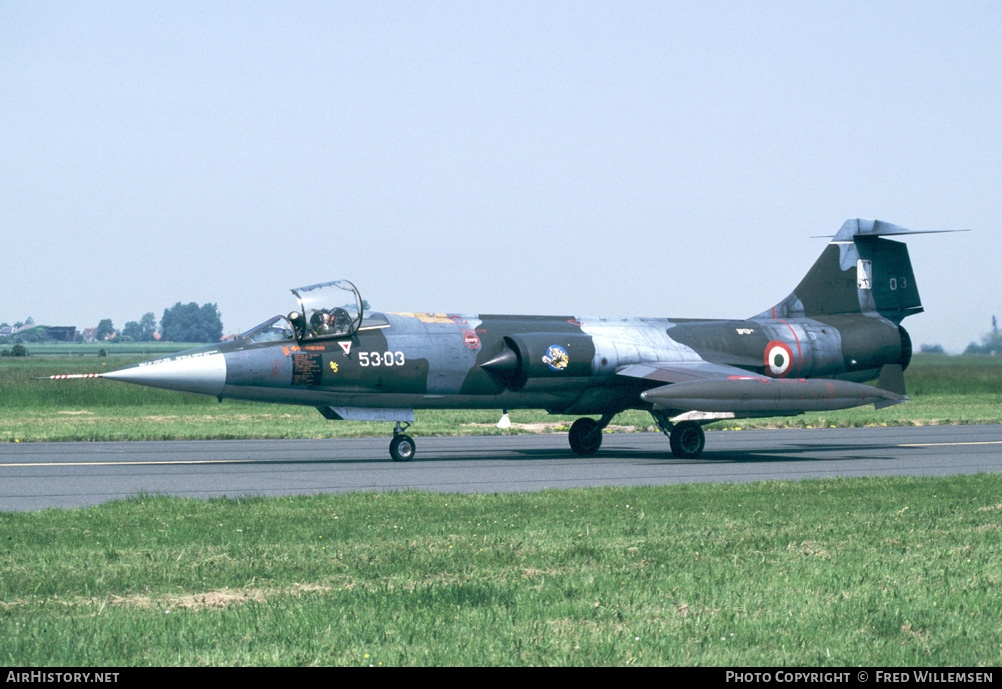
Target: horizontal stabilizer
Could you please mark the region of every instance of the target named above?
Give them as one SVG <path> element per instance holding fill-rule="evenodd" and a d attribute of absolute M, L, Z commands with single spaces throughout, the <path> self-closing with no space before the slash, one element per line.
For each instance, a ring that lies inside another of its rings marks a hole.
<path fill-rule="evenodd" d="M 961 232 L 972 231 L 969 229 L 933 230 L 911 230 L 881 220 L 852 219 L 846 221 L 834 237 L 835 241 L 849 241 L 857 237 L 873 237 L 937 233 Z M 831 235 L 824 235 L 821 237 L 831 237 Z"/>

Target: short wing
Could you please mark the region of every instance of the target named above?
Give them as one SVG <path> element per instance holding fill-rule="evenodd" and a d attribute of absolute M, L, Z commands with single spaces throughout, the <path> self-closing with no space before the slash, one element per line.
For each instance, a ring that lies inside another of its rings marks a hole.
<path fill-rule="evenodd" d="M 692 362 L 646 362 L 627 366 L 617 371 L 618 375 L 642 379 L 662 383 L 679 383 L 699 380 L 730 379 L 743 379 L 770 380 L 764 376 L 731 366 L 702 361 Z"/>

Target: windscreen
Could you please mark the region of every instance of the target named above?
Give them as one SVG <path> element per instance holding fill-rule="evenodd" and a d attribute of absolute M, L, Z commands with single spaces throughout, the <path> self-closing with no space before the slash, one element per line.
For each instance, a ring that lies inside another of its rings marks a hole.
<path fill-rule="evenodd" d="M 293 339 L 294 334 L 294 330 L 290 323 L 285 317 L 277 316 L 249 330 L 241 335 L 242 338 L 251 342 L 256 343 L 277 341 Z"/>

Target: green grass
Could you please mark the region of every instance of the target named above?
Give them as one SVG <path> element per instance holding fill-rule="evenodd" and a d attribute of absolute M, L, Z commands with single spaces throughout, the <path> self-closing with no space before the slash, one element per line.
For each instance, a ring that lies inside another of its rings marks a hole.
<path fill-rule="evenodd" d="M 124 356 L 136 356 L 147 358 L 169 354 L 201 345 L 197 343 L 155 342 L 107 342 L 65 343 L 53 342 L 38 344 L 23 344 L 28 351 L 30 357 L 51 357 L 56 358 L 79 357 L 98 357 L 100 352 L 104 351 L 109 357 Z M 0 345 L 0 350 L 11 350 L 13 345 Z"/>
<path fill-rule="evenodd" d="M 1002 533 L 1002 475 L 933 478 L 871 478 L 756 484 L 612 488 L 497 495 L 375 494 L 204 501 L 147 497 L 82 509 L 0 514 L 0 663 L 8 665 L 549 665 L 996 666 L 1002 663 Z"/>
<path fill-rule="evenodd" d="M 37 357 L 0 359 L 0 441 L 120 440 L 271 438 L 315 438 L 388 435 L 387 423 L 327 422 L 313 408 L 226 401 L 221 404 L 211 397 L 160 390 L 102 380 L 44 381 L 31 378 L 59 373 L 85 373 L 116 369 L 143 357 L 113 356 L 107 358 L 87 357 Z M 866 407 L 836 412 L 804 414 L 799 416 L 719 422 L 708 428 L 739 428 L 1002 423 L 1002 358 L 983 356 L 957 356 L 917 355 L 906 374 L 910 402 L 879 411 Z M 417 411 L 415 435 L 492 434 L 566 430 L 575 417 L 552 416 L 540 411 L 513 411 L 511 416 L 517 427 L 503 432 L 494 427 L 500 411 Z M 629 411 L 615 417 L 611 431 L 654 430 L 651 417 L 645 412 Z"/>

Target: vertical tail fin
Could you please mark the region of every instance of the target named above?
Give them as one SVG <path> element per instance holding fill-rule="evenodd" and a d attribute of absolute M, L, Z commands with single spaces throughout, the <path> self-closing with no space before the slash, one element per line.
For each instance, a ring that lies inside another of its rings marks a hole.
<path fill-rule="evenodd" d="M 880 315 L 898 324 L 906 317 L 923 311 L 906 245 L 902 243 L 881 238 L 890 235 L 919 234 L 879 220 L 847 220 L 792 294 L 771 309 L 759 314 L 757 318 L 790 318 L 859 313 Z"/>

